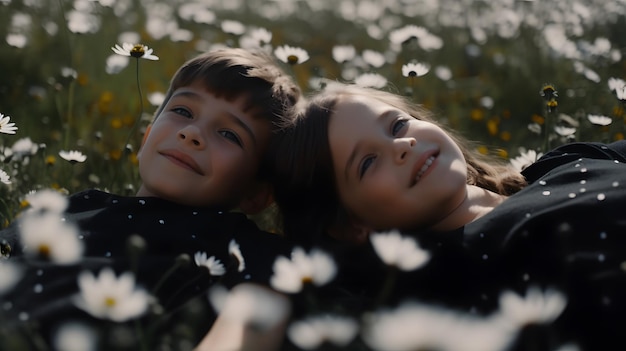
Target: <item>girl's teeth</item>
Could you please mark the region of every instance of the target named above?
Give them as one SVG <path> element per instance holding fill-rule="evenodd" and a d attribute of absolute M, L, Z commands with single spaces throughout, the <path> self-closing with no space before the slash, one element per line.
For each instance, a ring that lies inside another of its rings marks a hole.
<path fill-rule="evenodd" d="M 418 181 L 424 173 L 430 166 L 433 162 L 435 158 L 433 155 L 426 160 L 424 165 L 421 168 L 417 175 L 415 180 Z"/>

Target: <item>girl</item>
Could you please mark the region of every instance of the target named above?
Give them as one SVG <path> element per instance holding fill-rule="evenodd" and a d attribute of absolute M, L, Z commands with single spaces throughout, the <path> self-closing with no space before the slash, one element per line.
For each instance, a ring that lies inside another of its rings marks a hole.
<path fill-rule="evenodd" d="M 498 161 L 484 157 L 473 151 L 469 142 L 438 125 L 428 112 L 396 95 L 360 87 L 335 84 L 313 97 L 276 146 L 275 200 L 282 211 L 284 231 L 295 240 L 311 245 L 342 242 L 367 243 L 368 233 L 396 228 L 411 236 L 432 253 L 432 259 L 426 268 L 399 281 L 394 292 L 405 297 L 414 297 L 478 313 L 490 314 L 498 307 L 498 297 L 506 288 L 522 292 L 533 286 L 558 289 L 567 297 L 568 305 L 545 340 L 548 350 L 572 341 L 585 349 L 601 349 L 613 342 L 623 343 L 620 332 L 626 325 L 626 275 L 623 268 L 626 261 L 626 168 L 626 141 L 605 145 L 597 143 L 575 143 L 557 148 L 519 173 Z M 363 277 L 359 282 L 354 271 L 343 275 L 351 278 L 349 285 L 362 284 L 375 287 L 373 271 L 363 259 L 357 264 L 353 256 L 344 256 L 352 268 L 360 265 Z"/>

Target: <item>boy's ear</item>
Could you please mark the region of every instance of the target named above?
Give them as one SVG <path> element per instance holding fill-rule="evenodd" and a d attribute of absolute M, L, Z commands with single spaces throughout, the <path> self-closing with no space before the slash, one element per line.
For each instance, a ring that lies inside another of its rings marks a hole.
<path fill-rule="evenodd" d="M 368 241 L 369 234 L 373 232 L 372 228 L 365 225 L 354 219 L 349 219 L 343 223 L 335 225 L 328 230 L 328 234 L 333 238 L 340 241 L 359 245 L 363 244 Z"/>
<path fill-rule="evenodd" d="M 271 185 L 267 182 L 259 182 L 254 188 L 252 192 L 243 199 L 239 204 L 239 209 L 246 214 L 251 215 L 256 214 L 260 212 L 269 206 L 273 201 L 273 194 Z"/>

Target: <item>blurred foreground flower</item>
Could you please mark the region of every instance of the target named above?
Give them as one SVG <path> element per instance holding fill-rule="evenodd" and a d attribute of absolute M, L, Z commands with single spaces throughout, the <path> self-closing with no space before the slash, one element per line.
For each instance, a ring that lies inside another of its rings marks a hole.
<path fill-rule="evenodd" d="M 355 78 L 354 83 L 359 86 L 380 89 L 387 85 L 387 79 L 383 76 L 377 73 L 364 73 Z"/>
<path fill-rule="evenodd" d="M 345 347 L 354 339 L 358 332 L 358 325 L 356 321 L 351 318 L 337 315 L 325 314 L 327 315 L 314 316 L 301 320 L 293 322 L 288 326 L 287 335 L 292 343 L 303 349 L 309 350 L 316 349 L 326 342 L 334 345 L 338 347 Z"/>
<path fill-rule="evenodd" d="M 226 320 L 240 324 L 250 325 L 259 330 L 266 330 L 272 328 L 282 321 L 288 316 L 290 309 L 288 299 L 282 295 L 276 293 L 265 287 L 249 284 L 239 284 L 229 291 L 222 286 L 217 285 L 209 290 L 209 299 L 212 305 L 222 318 Z"/>
<path fill-rule="evenodd" d="M 10 177 L 6 172 L 0 169 L 0 182 L 8 185 L 11 184 Z"/>
<path fill-rule="evenodd" d="M 511 291 L 507 291 L 501 294 L 500 299 L 500 313 L 510 322 L 516 327 L 520 328 L 530 324 L 548 324 L 554 321 L 563 311 L 567 303 L 566 297 L 560 292 L 553 290 L 547 290 L 543 293 L 538 287 L 531 287 L 527 290 L 525 298 Z"/>
<path fill-rule="evenodd" d="M 238 264 L 238 272 L 242 272 L 245 268 L 245 261 L 241 252 L 239 244 L 233 239 L 229 242 L 229 254 L 233 256 L 236 260 Z"/>
<path fill-rule="evenodd" d="M 270 281 L 272 287 L 279 291 L 290 293 L 296 293 L 301 291 L 306 283 L 311 283 L 317 286 L 321 286 L 329 282 L 335 277 L 337 270 L 336 264 L 330 255 L 318 249 L 313 249 L 308 256 L 301 247 L 297 247 L 292 250 L 291 259 L 281 256 L 277 257 L 273 267 L 274 273 Z"/>
<path fill-rule="evenodd" d="M 15 285 L 22 278 L 23 272 L 22 267 L 18 265 L 11 261 L 0 259 L 0 277 L 2 277 L 0 280 L 0 296 L 5 293 L 11 290 Z"/>
<path fill-rule="evenodd" d="M 222 263 L 217 259 L 213 256 L 207 258 L 207 252 L 195 252 L 194 259 L 197 266 L 207 268 L 212 276 L 219 276 L 225 274 L 225 269 Z"/>
<path fill-rule="evenodd" d="M 123 56 L 129 56 L 137 58 L 142 58 L 150 60 L 160 60 L 157 56 L 152 54 L 153 50 L 147 46 L 140 44 L 123 43 L 121 47 L 117 44 L 111 48 L 116 54 Z"/>
<path fill-rule="evenodd" d="M 98 318 L 107 319 L 118 322 L 123 322 L 141 316 L 146 312 L 149 301 L 149 296 L 143 289 L 135 287 L 135 279 L 132 273 L 126 272 L 117 277 L 112 269 L 108 268 L 103 268 L 97 278 L 90 271 L 83 271 L 78 278 L 78 283 L 80 290 L 80 295 L 76 296 L 73 303 L 79 308 Z"/>
<path fill-rule="evenodd" d="M 394 351 L 435 350 L 493 351 L 506 350 L 515 338 L 516 332 L 504 327 L 498 318 L 483 318 L 412 301 L 408 301 L 391 310 L 381 310 L 364 316 L 364 326 L 362 332 L 362 336 L 367 345 L 375 350 Z"/>
<path fill-rule="evenodd" d="M 82 256 L 84 248 L 83 243 L 78 237 L 79 231 L 74 223 L 64 221 L 58 213 L 47 212 L 42 214 L 33 213 L 24 215 L 20 220 L 19 232 L 22 244 L 24 245 L 24 251 L 27 255 L 51 261 L 60 264 L 71 264 L 77 262 Z"/>
<path fill-rule="evenodd" d="M 275 56 L 280 60 L 285 63 L 292 64 L 290 65 L 300 64 L 306 62 L 309 58 L 308 52 L 303 49 L 298 47 L 293 47 L 288 45 L 284 45 L 276 48 L 274 52 Z"/>
<path fill-rule="evenodd" d="M 88 326 L 88 325 L 77 322 L 68 322 L 59 327 L 56 331 L 53 339 L 55 350 L 62 351 L 88 351 L 97 350 L 97 344 L 98 342 L 95 330 Z"/>
<path fill-rule="evenodd" d="M 65 211 L 70 201 L 63 195 L 57 191 L 50 189 L 43 189 L 29 194 L 24 198 L 30 207 L 29 211 L 41 213 L 49 212 L 59 214 Z"/>
<path fill-rule="evenodd" d="M 370 240 L 377 254 L 385 264 L 396 267 L 402 270 L 407 271 L 415 270 L 428 262 L 430 258 L 430 254 L 418 246 L 416 241 L 411 237 L 401 235 L 399 231 L 395 230 L 385 233 L 375 233 L 370 236 Z"/>
<path fill-rule="evenodd" d="M 0 133 L 11 134 L 15 134 L 17 129 L 18 129 L 15 125 L 15 123 L 10 123 L 10 117 L 6 116 L 1 113 L 0 114 Z"/>
<path fill-rule="evenodd" d="M 59 156 L 69 162 L 73 164 L 76 163 L 81 163 L 85 161 L 87 157 L 87 156 L 81 153 L 80 151 L 72 150 L 68 151 L 62 150 L 59 152 Z"/>

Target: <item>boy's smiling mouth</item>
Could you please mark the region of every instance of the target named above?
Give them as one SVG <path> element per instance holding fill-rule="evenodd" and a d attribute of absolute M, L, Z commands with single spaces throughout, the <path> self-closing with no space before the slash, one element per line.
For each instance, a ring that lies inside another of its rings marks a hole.
<path fill-rule="evenodd" d="M 174 150 L 165 150 L 158 153 L 165 157 L 173 163 L 177 165 L 190 170 L 200 175 L 204 175 L 204 173 L 194 159 L 187 155 L 178 151 Z"/>

